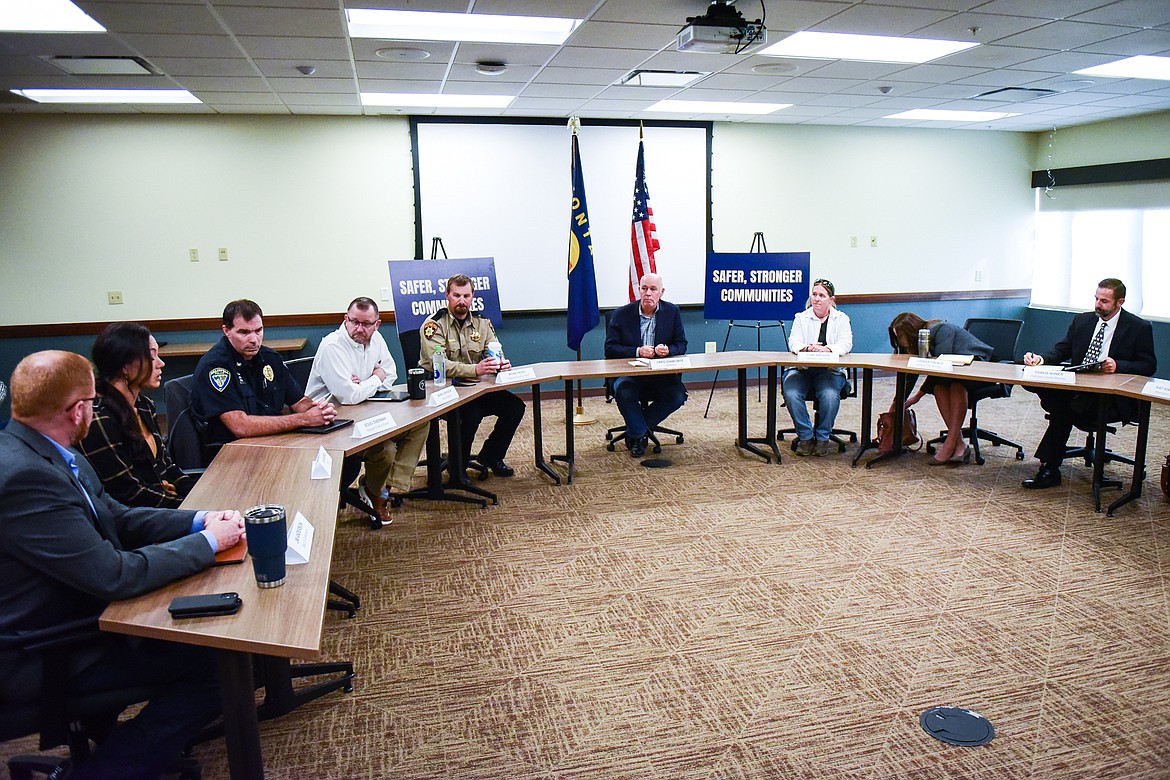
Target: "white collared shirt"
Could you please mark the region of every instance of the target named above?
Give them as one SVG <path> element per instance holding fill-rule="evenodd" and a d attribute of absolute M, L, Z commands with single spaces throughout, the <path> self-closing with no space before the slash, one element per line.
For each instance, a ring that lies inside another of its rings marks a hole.
<path fill-rule="evenodd" d="M 369 345 L 364 347 L 353 340 L 343 323 L 339 328 L 322 339 L 314 359 L 305 391 L 306 395 L 316 402 L 330 394 L 341 404 L 352 405 L 366 400 L 382 389 L 388 389 L 395 384 L 397 378 L 395 364 L 384 339 L 377 330 L 372 333 Z M 381 367 L 386 373 L 386 380 L 380 380 L 373 373 L 374 367 Z M 362 381 L 354 383 L 352 376 L 362 377 Z"/>

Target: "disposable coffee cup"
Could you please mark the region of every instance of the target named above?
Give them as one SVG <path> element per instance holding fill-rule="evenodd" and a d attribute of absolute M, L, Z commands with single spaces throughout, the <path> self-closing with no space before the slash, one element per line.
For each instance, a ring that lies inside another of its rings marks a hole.
<path fill-rule="evenodd" d="M 426 399 L 426 389 L 425 385 L 426 371 L 421 368 L 412 368 L 407 371 L 407 389 L 409 398 L 415 400 Z"/>
<path fill-rule="evenodd" d="M 287 544 L 286 512 L 283 505 L 268 504 L 251 507 L 244 512 L 245 528 L 248 546 L 248 551 L 252 561 L 257 584 L 261 588 L 273 588 L 283 584 L 286 576 L 285 555 Z"/>

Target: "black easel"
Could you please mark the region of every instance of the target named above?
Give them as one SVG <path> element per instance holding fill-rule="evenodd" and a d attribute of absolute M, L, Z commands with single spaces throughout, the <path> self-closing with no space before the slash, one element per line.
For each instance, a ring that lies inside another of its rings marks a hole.
<path fill-rule="evenodd" d="M 726 351 L 732 329 L 738 327 L 755 329 L 757 338 L 757 351 L 762 351 L 762 331 L 771 328 L 780 327 L 783 335 L 785 345 L 787 345 L 786 329 L 782 320 L 774 324 L 764 324 L 759 320 L 755 324 L 739 323 L 729 319 L 728 328 L 723 345 L 722 351 Z M 766 253 L 767 250 L 763 232 L 758 230 L 754 235 L 749 253 Z M 704 415 L 704 419 L 708 416 L 719 374 L 717 369 L 710 389 L 708 402 Z M 757 368 L 757 401 L 762 400 L 762 376 L 761 369 Z"/>

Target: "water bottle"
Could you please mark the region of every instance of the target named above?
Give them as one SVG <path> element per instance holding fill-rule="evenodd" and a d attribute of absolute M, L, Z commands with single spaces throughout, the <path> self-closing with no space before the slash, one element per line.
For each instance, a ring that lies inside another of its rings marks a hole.
<path fill-rule="evenodd" d="M 439 387 L 445 386 L 446 382 L 446 361 L 445 352 L 442 346 L 436 346 L 434 351 L 433 360 L 433 374 L 434 386 Z"/>
<path fill-rule="evenodd" d="M 930 342 L 930 330 L 925 328 L 918 331 L 918 357 L 923 358 L 929 358 Z"/>

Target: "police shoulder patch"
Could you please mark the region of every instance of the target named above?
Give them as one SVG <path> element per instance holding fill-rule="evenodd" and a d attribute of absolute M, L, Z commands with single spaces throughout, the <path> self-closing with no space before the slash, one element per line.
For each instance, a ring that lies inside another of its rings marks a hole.
<path fill-rule="evenodd" d="M 439 330 L 439 326 L 434 320 L 428 320 L 423 327 L 423 334 L 424 338 L 429 339 Z"/>
<path fill-rule="evenodd" d="M 211 370 L 208 375 L 211 386 L 218 392 L 223 392 L 231 381 L 231 373 L 226 369 L 222 367 L 216 367 Z"/>

